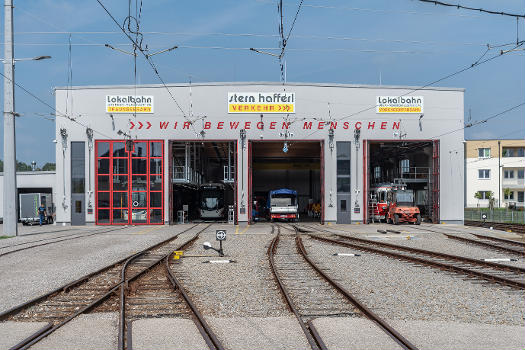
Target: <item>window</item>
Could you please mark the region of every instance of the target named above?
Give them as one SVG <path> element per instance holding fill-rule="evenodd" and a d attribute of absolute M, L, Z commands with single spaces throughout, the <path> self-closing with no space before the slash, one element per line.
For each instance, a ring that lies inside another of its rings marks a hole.
<path fill-rule="evenodd" d="M 337 152 L 337 170 L 336 168 L 337 176 L 337 193 L 350 193 L 350 175 L 351 171 L 350 164 L 350 142 L 336 142 Z"/>
<path fill-rule="evenodd" d="M 520 179 L 524 179 L 524 172 L 525 172 L 522 168 L 522 170 L 517 170 L 517 178 Z"/>
<path fill-rule="evenodd" d="M 508 195 L 506 194 L 504 194 L 504 199 L 509 200 L 514 200 L 514 192 L 510 191 Z"/>
<path fill-rule="evenodd" d="M 504 173 L 504 178 L 507 179 L 513 179 L 514 177 L 514 170 L 505 170 Z"/>
<path fill-rule="evenodd" d="M 491 154 L 491 149 L 489 148 L 479 148 L 478 150 L 478 154 L 479 158 L 490 158 Z"/>
<path fill-rule="evenodd" d="M 479 169 L 478 172 L 478 178 L 481 179 L 490 179 L 490 169 Z"/>
<path fill-rule="evenodd" d="M 164 195 L 163 190 L 163 172 L 164 143 L 160 141 L 133 141 L 128 148 L 123 141 L 96 141 L 96 172 L 97 176 L 96 189 L 96 224 L 163 224 Z M 79 183 L 77 187 L 81 187 L 84 183 Z"/>
<path fill-rule="evenodd" d="M 503 147 L 502 156 L 505 157 L 524 157 L 525 155 L 525 148 L 521 147 Z"/>
<path fill-rule="evenodd" d="M 380 166 L 376 166 L 374 169 L 374 177 L 375 179 L 379 179 L 381 176 L 381 168 Z"/>
<path fill-rule="evenodd" d="M 491 191 L 479 191 L 477 192 L 481 194 L 481 198 L 478 199 L 484 199 L 482 200 L 489 199 L 492 193 Z"/>
<path fill-rule="evenodd" d="M 518 202 L 520 203 L 523 203 L 524 202 L 524 198 L 525 192 L 521 191 L 520 191 L 518 192 L 517 193 Z"/>
<path fill-rule="evenodd" d="M 401 173 L 404 174 L 409 173 L 410 171 L 410 163 L 409 159 L 404 159 L 400 161 Z"/>

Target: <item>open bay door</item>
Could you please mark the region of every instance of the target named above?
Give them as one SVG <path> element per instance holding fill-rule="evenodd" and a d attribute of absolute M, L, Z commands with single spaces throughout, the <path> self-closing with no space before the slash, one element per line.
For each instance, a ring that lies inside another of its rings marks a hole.
<path fill-rule="evenodd" d="M 432 185 L 432 223 L 439 223 L 440 217 L 440 160 L 439 156 L 440 150 L 439 140 L 433 140 L 433 157 L 432 155 L 433 162 Z"/>

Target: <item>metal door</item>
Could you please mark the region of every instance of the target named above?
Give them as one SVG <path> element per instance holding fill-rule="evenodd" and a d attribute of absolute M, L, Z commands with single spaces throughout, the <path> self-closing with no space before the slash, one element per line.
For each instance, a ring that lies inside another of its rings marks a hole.
<path fill-rule="evenodd" d="M 85 225 L 86 220 L 85 213 L 85 142 L 71 142 L 71 220 L 71 225 Z"/>
<path fill-rule="evenodd" d="M 337 224 L 350 224 L 351 222 L 351 214 L 350 210 L 351 204 L 351 195 L 349 194 L 338 194 L 337 197 Z"/>
<path fill-rule="evenodd" d="M 86 216 L 85 213 L 85 194 L 79 194 L 71 193 L 71 225 L 85 225 L 86 221 L 85 220 Z"/>

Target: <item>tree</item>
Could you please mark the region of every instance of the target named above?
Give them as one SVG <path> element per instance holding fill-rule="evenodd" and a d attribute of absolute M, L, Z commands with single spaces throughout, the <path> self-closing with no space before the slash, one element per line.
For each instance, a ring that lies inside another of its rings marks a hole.
<path fill-rule="evenodd" d="M 23 162 L 19 161 L 17 161 L 16 164 L 16 170 L 19 171 L 31 171 L 31 165 L 29 165 Z"/>
<path fill-rule="evenodd" d="M 486 199 L 490 200 L 489 201 L 489 207 L 491 211 L 494 209 L 495 200 L 494 195 L 495 194 L 491 191 L 488 191 L 486 194 Z"/>
<path fill-rule="evenodd" d="M 0 172 L 4 172 L 3 171 L 4 164 L 2 160 L 0 160 Z"/>
<path fill-rule="evenodd" d="M 47 164 L 46 162 L 42 168 L 43 171 L 55 171 L 56 169 L 56 164 L 54 163 L 50 163 L 48 162 Z"/>
<path fill-rule="evenodd" d="M 477 206 L 479 209 L 479 199 L 480 201 L 483 197 L 482 193 L 480 192 L 482 191 L 477 191 L 474 195 L 475 198 L 478 199 L 478 203 Z"/>

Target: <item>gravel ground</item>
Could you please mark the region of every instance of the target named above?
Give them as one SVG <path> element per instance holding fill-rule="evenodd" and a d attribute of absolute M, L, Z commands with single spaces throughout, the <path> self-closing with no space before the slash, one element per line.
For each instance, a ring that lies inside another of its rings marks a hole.
<path fill-rule="evenodd" d="M 0 312 L 8 309 L 52 290 L 143 249 L 170 237 L 181 231 L 190 227 L 190 225 L 182 225 L 178 226 L 143 226 L 131 227 L 107 233 L 103 233 L 88 237 L 52 244 L 11 254 L 0 258 L 0 288 L 2 295 L 0 302 Z M 180 237 L 189 237 L 195 229 L 186 234 Z"/>
<path fill-rule="evenodd" d="M 211 242 L 214 247 L 218 247 L 214 231 L 201 235 L 198 241 L 186 252 L 181 264 L 171 267 L 190 294 L 197 302 L 203 313 L 210 316 L 225 317 L 235 316 L 258 317 L 290 316 L 271 273 L 266 253 L 273 235 L 268 234 L 271 229 L 270 225 L 255 225 L 249 227 L 243 234 L 228 234 L 227 239 L 224 243 L 225 258 L 218 258 L 216 253 L 210 250 L 204 251 L 201 244 L 205 241 Z M 236 263 L 222 264 L 204 263 L 206 260 L 234 259 Z M 190 257 L 194 255 L 208 255 L 208 257 Z M 215 224 L 214 229 L 219 227 Z"/>
<path fill-rule="evenodd" d="M 477 284 L 477 281 L 465 281 L 463 276 L 447 273 L 429 268 L 416 266 L 385 257 L 361 252 L 359 257 L 333 256 L 334 253 L 342 252 L 347 253 L 356 251 L 347 248 L 306 240 L 305 245 L 309 253 L 314 259 L 330 267 L 329 274 L 336 278 L 362 301 L 383 318 L 407 320 L 454 321 L 470 323 L 503 324 L 524 326 L 525 302 L 524 293 L 509 290 L 497 285 Z"/>
<path fill-rule="evenodd" d="M 403 228 L 400 228 L 401 234 L 382 234 L 377 232 L 368 234 L 345 234 L 361 238 L 410 247 L 434 251 L 477 259 L 496 258 L 517 258 L 515 255 L 507 254 L 478 246 L 470 244 L 466 244 L 455 240 L 449 239 L 445 236 L 441 234 L 433 232 L 418 232 L 411 230 L 415 233 L 405 233 Z M 518 261 L 504 262 L 497 262 L 503 264 L 525 268 L 525 259 L 518 258 Z M 322 228 L 335 233 L 344 234 L 340 229 L 333 228 Z M 474 239 L 477 237 L 469 235 L 457 234 L 469 238 Z"/>

